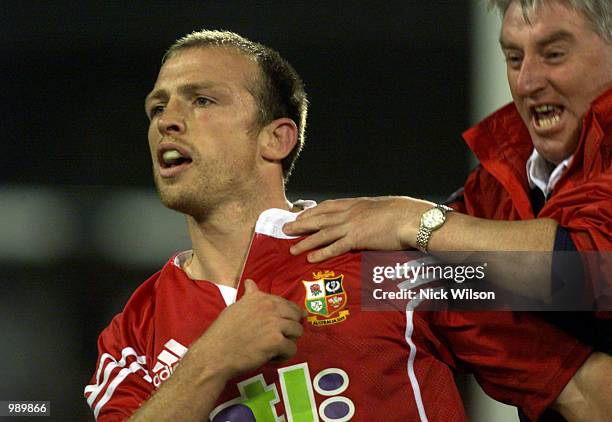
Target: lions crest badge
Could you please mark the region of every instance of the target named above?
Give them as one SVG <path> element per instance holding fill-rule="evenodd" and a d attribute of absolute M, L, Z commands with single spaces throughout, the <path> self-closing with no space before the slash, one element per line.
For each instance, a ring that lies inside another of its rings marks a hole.
<path fill-rule="evenodd" d="M 349 310 L 345 308 L 347 304 L 348 296 L 343 284 L 344 274 L 336 276 L 333 271 L 329 271 L 313 273 L 314 280 L 310 281 L 303 280 L 306 293 L 305 300 L 305 306 L 307 311 L 312 315 L 308 317 L 308 322 L 315 326 L 320 326 L 333 324 L 344 321 L 349 314 Z"/>

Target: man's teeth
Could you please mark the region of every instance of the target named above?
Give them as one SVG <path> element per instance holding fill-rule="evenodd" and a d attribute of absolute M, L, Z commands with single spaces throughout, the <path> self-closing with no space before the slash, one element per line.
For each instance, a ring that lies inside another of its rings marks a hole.
<path fill-rule="evenodd" d="M 538 126 L 542 128 L 548 127 L 559 122 L 560 121 L 560 117 L 559 115 L 555 115 L 549 118 L 538 118 L 537 121 Z"/>
<path fill-rule="evenodd" d="M 533 109 L 534 116 L 538 127 L 543 128 L 549 127 L 559 122 L 562 112 L 562 108 L 551 104 L 542 104 L 544 105 L 535 106 Z"/>
<path fill-rule="evenodd" d="M 555 108 L 554 106 L 550 105 L 543 105 L 535 107 L 535 111 L 538 113 L 544 113 L 553 111 Z"/>
<path fill-rule="evenodd" d="M 173 164 L 184 158 L 180 152 L 176 150 L 168 150 L 163 153 L 162 157 L 164 161 L 165 164 Z"/>

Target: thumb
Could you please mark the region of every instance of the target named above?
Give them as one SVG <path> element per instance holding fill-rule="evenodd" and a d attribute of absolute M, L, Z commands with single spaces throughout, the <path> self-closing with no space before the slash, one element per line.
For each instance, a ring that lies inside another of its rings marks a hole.
<path fill-rule="evenodd" d="M 245 295 L 248 295 L 253 293 L 259 291 L 259 290 L 256 284 L 253 280 L 249 279 L 246 279 L 245 282 Z"/>

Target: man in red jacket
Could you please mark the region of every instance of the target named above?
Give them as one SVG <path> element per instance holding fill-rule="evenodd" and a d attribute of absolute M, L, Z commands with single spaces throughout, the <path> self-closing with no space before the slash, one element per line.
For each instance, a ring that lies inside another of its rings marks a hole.
<path fill-rule="evenodd" d="M 462 189 L 448 201 L 455 212 L 442 205 L 407 197 L 365 198 L 328 201 L 301 214 L 296 222 L 285 226 L 285 232 L 292 235 L 312 234 L 291 249 L 296 255 L 311 250 L 307 255 L 310 262 L 320 262 L 352 249 L 397 250 L 415 248 L 434 253 L 442 251 L 531 251 L 540 253 L 520 255 L 521 261 L 500 262 L 493 281 L 522 295 L 548 301 L 556 287 L 552 269 L 555 254 L 564 251 L 602 251 L 601 260 L 609 259 L 612 243 L 612 4 L 608 0 L 546 1 L 491 0 L 490 5 L 498 9 L 503 18 L 500 42 L 507 64 L 507 75 L 513 101 L 464 133 L 465 140 L 481 163 L 470 175 Z M 596 301 L 592 306 L 597 313 L 546 313 L 540 314 L 600 350 L 612 353 L 612 325 L 609 318 L 612 300 L 609 265 L 603 274 L 590 274 Z M 537 283 L 523 283 L 535 269 L 545 275 L 535 278 Z"/>
<path fill-rule="evenodd" d="M 506 57 L 508 82 L 514 101 L 464 133 L 465 140 L 480 161 L 480 165 L 470 174 L 462 191 L 449 201 L 456 213 L 444 206 L 408 197 L 346 199 L 326 202 L 302 214 L 295 223 L 285 226 L 285 232 L 294 235 L 314 233 L 293 248 L 295 255 L 316 248 L 307 257 L 312 262 L 319 262 L 352 249 L 398 250 L 412 248 L 433 252 L 442 251 L 611 251 L 612 245 L 612 3 L 604 0 L 568 2 L 557 0 L 547 2 L 498 0 L 490 2 L 501 11 L 503 19 L 500 43 Z M 499 271 L 499 282 L 526 295 L 546 300 L 554 286 L 554 277 L 540 277 L 537 286 L 512 282 L 523 269 L 541 268 L 542 254 L 523 255 L 522 268 L 516 268 L 516 262 L 509 262 L 512 271 Z M 610 309 L 609 272 L 595 288 L 601 296 L 602 309 Z"/>

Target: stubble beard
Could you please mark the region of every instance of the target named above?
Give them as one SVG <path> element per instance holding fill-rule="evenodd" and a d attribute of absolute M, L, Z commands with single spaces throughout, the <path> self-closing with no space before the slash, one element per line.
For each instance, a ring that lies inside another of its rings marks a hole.
<path fill-rule="evenodd" d="M 202 221 L 206 216 L 226 202 L 237 200 L 247 203 L 252 200 L 252 192 L 245 190 L 243 181 L 237 180 L 234 173 L 223 167 L 213 165 L 187 178 L 187 174 L 180 175 L 178 179 L 164 180 L 156 173 L 154 178 L 157 191 L 163 205 L 168 208 Z M 189 169 L 193 171 L 199 169 Z M 180 180 L 181 176 L 185 180 Z"/>
<path fill-rule="evenodd" d="M 170 209 L 195 218 L 200 218 L 206 214 L 212 207 L 210 203 L 212 198 L 210 193 L 211 189 L 209 181 L 199 176 L 194 182 L 188 183 L 178 180 L 165 180 L 156 175 L 155 179 L 155 183 L 158 194 L 163 205 Z"/>

